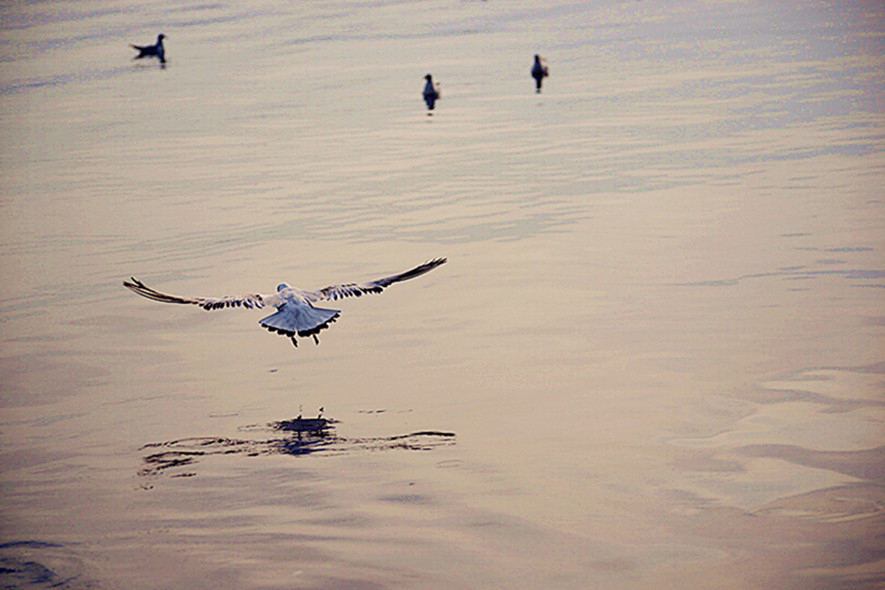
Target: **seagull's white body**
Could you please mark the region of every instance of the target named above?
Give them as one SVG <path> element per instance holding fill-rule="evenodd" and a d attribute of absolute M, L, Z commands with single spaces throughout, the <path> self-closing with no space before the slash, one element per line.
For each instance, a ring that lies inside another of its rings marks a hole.
<path fill-rule="evenodd" d="M 159 34 L 156 43 L 153 45 L 142 46 L 131 44 L 129 45 L 140 52 L 135 58 L 136 59 L 147 57 L 157 57 L 161 63 L 165 63 L 165 52 L 163 42 L 165 38 L 165 34 Z"/>
<path fill-rule="evenodd" d="M 331 286 L 312 291 L 306 291 L 292 287 L 284 282 L 277 287 L 277 292 L 269 295 L 253 294 L 242 296 L 204 297 L 184 297 L 162 293 L 151 288 L 132 276 L 131 281 L 124 281 L 123 285 L 141 296 L 160 302 L 198 305 L 207 310 L 212 310 L 233 307 L 260 308 L 271 306 L 277 308 L 277 312 L 260 320 L 259 324 L 271 331 L 291 338 L 292 343 L 297 346 L 296 337 L 311 337 L 318 343 L 317 334 L 335 321 L 340 314 L 340 310 L 313 307 L 315 302 L 336 300 L 352 296 L 358 297 L 366 293 L 378 293 L 391 284 L 417 277 L 445 263 L 446 258 L 438 258 L 402 273 L 365 283 L 350 283 Z"/>

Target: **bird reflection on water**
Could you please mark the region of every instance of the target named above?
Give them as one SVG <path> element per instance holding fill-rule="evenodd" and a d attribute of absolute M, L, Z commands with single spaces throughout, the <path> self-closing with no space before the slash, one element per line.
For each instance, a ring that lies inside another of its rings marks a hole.
<path fill-rule="evenodd" d="M 298 456 L 318 453 L 340 455 L 365 450 L 389 450 L 398 449 L 416 451 L 428 451 L 438 447 L 455 444 L 455 432 L 426 430 L 384 437 L 354 438 L 341 437 L 334 432 L 338 420 L 322 417 L 322 409 L 316 418 L 297 417 L 264 425 L 254 425 L 240 428 L 245 431 L 272 431 L 279 435 L 263 440 L 236 439 L 225 437 L 190 437 L 158 443 L 148 443 L 141 448 L 150 452 L 143 459 L 146 465 L 137 473 L 141 476 L 155 476 L 167 473 L 172 477 L 192 477 L 198 475 L 193 471 L 179 469 L 195 465 L 199 460 L 212 455 L 244 455 L 253 457 L 277 454 Z"/>

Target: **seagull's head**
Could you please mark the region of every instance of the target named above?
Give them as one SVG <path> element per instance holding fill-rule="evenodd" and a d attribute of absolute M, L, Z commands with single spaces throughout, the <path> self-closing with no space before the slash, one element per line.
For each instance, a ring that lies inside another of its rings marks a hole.
<path fill-rule="evenodd" d="M 158 42 L 161 42 L 167 37 L 163 34 L 159 34 L 158 37 Z"/>
<path fill-rule="evenodd" d="M 432 78 L 431 74 L 426 74 L 424 78 L 425 80 L 430 81 Z"/>
<path fill-rule="evenodd" d="M 278 285 L 277 290 L 278 292 L 282 292 L 285 290 L 290 288 L 290 285 L 286 283 L 282 283 Z"/>

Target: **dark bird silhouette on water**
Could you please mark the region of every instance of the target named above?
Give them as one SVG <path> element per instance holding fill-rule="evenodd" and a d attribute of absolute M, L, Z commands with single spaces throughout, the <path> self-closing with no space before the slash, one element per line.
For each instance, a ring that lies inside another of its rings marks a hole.
<path fill-rule="evenodd" d="M 159 34 L 157 38 L 157 42 L 153 45 L 140 46 L 138 45 L 130 44 L 131 47 L 140 53 L 133 59 L 138 59 L 146 57 L 157 57 L 161 63 L 166 63 L 164 46 L 163 45 L 163 40 L 167 37 L 163 34 Z"/>
<path fill-rule="evenodd" d="M 545 60 L 537 54 L 534 55 L 534 63 L 530 73 L 535 80 L 536 84 L 536 92 L 540 93 L 541 91 L 543 79 L 549 75 L 549 70 Z"/>
<path fill-rule="evenodd" d="M 424 100 L 427 105 L 428 110 L 433 110 L 435 105 L 436 100 L 440 98 L 439 84 L 434 84 L 431 74 L 427 74 L 424 78 L 426 81 L 423 91 L 423 96 Z"/>
<path fill-rule="evenodd" d="M 275 307 L 277 311 L 259 321 L 260 325 L 270 331 L 291 338 L 292 343 L 297 347 L 296 337 L 312 337 L 318 345 L 317 334 L 336 320 L 340 314 L 340 310 L 313 307 L 315 302 L 336 300 L 352 296 L 358 297 L 367 293 L 379 293 L 392 284 L 418 277 L 445 263 L 447 258 L 437 258 L 402 273 L 361 284 L 351 283 L 330 286 L 314 291 L 306 291 L 292 287 L 285 283 L 278 285 L 276 293 L 267 295 L 253 294 L 242 296 L 202 297 L 183 297 L 159 292 L 149 287 L 134 277 L 129 281 L 124 281 L 123 285 L 137 294 L 152 300 L 168 303 L 191 304 L 210 310 L 232 307 L 263 308 L 267 306 Z"/>

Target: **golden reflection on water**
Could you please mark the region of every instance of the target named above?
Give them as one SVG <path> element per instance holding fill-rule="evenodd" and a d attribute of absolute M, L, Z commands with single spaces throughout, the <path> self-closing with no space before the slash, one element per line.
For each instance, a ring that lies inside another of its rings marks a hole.
<path fill-rule="evenodd" d="M 487 2 L 366 4 L 357 2 L 309 7 L 64 5 L 68 13 L 30 5 L 10 8 L 2 92 L 2 235 L 0 300 L 3 482 L 1 558 L 12 568 L 36 560 L 76 583 L 132 587 L 370 587 L 819 588 L 874 585 L 881 580 L 882 466 L 882 119 L 878 93 L 882 7 L 829 3 L 791 8 L 730 4 L 532 4 Z M 257 326 L 261 311 L 206 312 L 138 300 L 120 286 L 132 274 L 167 292 L 204 296 L 272 291 L 282 280 L 306 289 L 382 276 L 443 255 L 450 264 L 378 296 L 341 302 L 342 315 L 316 346 L 293 347 Z M 296 416 L 324 406 L 340 443 L 293 456 L 253 429 Z M 168 37 L 166 69 L 128 62 L 127 43 L 151 38 L 160 26 Z M 447 444 L 351 444 L 422 432 L 453 433 Z M 420 92 L 428 70 L 442 83 L 442 96 L 429 119 Z M 538 95 L 528 71 L 535 51 L 547 57 L 551 73 Z M 195 460 L 150 470 L 153 446 Z"/>

